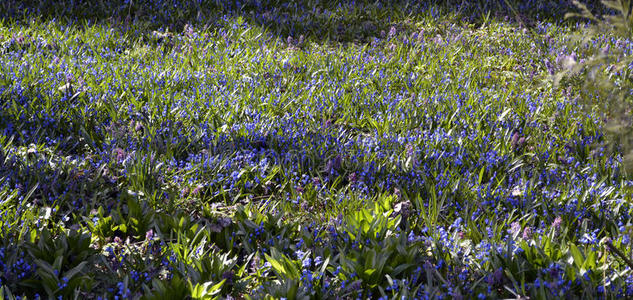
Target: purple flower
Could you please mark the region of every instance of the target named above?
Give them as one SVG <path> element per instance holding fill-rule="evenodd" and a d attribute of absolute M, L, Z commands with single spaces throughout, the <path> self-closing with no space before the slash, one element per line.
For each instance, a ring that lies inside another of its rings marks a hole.
<path fill-rule="evenodd" d="M 304 268 L 308 268 L 310 267 L 312 263 L 312 259 L 310 257 L 306 256 L 302 261 L 302 267 Z"/>
<path fill-rule="evenodd" d="M 190 187 L 187 187 L 183 188 L 180 194 L 180 197 L 183 198 L 187 197 L 188 196 L 190 191 L 189 188 Z"/>
<path fill-rule="evenodd" d="M 511 225 L 510 233 L 515 237 L 521 232 L 521 225 L 517 222 L 513 222 Z"/>
<path fill-rule="evenodd" d="M 555 73 L 555 69 L 553 65 L 549 60 L 550 59 L 545 59 L 545 64 L 546 68 L 550 74 L 550 75 L 554 75 Z"/>
<path fill-rule="evenodd" d="M 518 143 L 518 141 L 520 137 L 518 132 L 516 132 L 512 135 L 511 140 L 511 144 L 512 148 L 516 148 L 516 147 Z"/>
<path fill-rule="evenodd" d="M 191 194 L 195 196 L 196 195 L 197 195 L 202 191 L 203 187 L 204 186 L 199 185 L 197 186 L 192 190 Z"/>
<path fill-rule="evenodd" d="M 526 227 L 523 232 L 522 237 L 523 239 L 528 240 L 532 238 L 532 231 L 531 227 Z"/>
<path fill-rule="evenodd" d="M 557 216 L 552 224 L 552 226 L 556 232 L 557 231 L 561 229 L 560 228 L 562 222 L 562 218 L 559 216 Z"/>
<path fill-rule="evenodd" d="M 183 30 L 185 36 L 189 37 L 193 37 L 194 31 L 193 27 L 189 24 L 186 24 Z"/>
<path fill-rule="evenodd" d="M 148 240 L 148 241 L 152 239 L 154 237 L 154 233 L 152 229 L 150 229 L 150 230 L 146 232 L 146 240 Z"/>
<path fill-rule="evenodd" d="M 510 143 L 511 141 L 511 146 L 513 150 L 517 150 L 524 146 L 526 141 L 525 137 L 519 136 L 521 135 L 517 132 L 515 132 L 512 137 Z"/>
<path fill-rule="evenodd" d="M 144 126 L 139 122 L 136 122 L 136 123 L 134 128 L 137 133 L 141 133 L 142 134 L 144 130 Z"/>
<path fill-rule="evenodd" d="M 408 157 L 412 157 L 415 153 L 415 151 L 414 146 L 410 143 L 406 145 L 406 152 Z"/>
<path fill-rule="evenodd" d="M 342 156 L 338 155 L 336 157 L 328 161 L 328 163 L 326 167 L 326 171 L 329 173 L 333 171 L 334 170 L 338 171 L 341 167 L 341 157 Z"/>
<path fill-rule="evenodd" d="M 393 25 L 390 29 L 389 34 L 388 32 L 388 37 L 391 38 L 395 37 L 397 33 L 397 31 L 395 27 Z"/>
<path fill-rule="evenodd" d="M 352 183 L 356 183 L 358 179 L 356 173 L 354 172 L 350 174 L 348 179 L 350 179 L 348 180 Z"/>
<path fill-rule="evenodd" d="M 443 41 L 443 39 L 441 35 L 437 34 L 435 38 L 433 38 L 433 42 L 437 44 L 441 44 Z"/>
<path fill-rule="evenodd" d="M 419 43 L 423 42 L 424 38 L 424 34 L 425 32 L 423 28 L 417 35 L 417 39 L 418 43 Z"/>
<path fill-rule="evenodd" d="M 503 272 L 501 268 L 497 268 L 493 274 L 488 275 L 487 280 L 488 285 L 493 286 L 497 286 L 502 284 L 503 282 Z"/>
<path fill-rule="evenodd" d="M 116 160 L 119 162 L 121 162 L 125 160 L 127 154 L 126 154 L 125 150 L 124 150 L 120 148 L 116 148 L 113 150 Z"/>
<path fill-rule="evenodd" d="M 228 284 L 231 284 L 234 278 L 234 273 L 231 271 L 226 271 L 222 274 L 222 278 L 225 279 Z"/>

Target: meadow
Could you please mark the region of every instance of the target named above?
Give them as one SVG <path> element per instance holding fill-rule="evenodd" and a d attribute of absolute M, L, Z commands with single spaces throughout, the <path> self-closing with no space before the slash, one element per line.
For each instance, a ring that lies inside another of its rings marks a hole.
<path fill-rule="evenodd" d="M 360 299 L 633 298 L 632 186 L 621 166 L 622 156 L 606 144 L 603 115 L 589 104 L 602 100 L 585 89 L 581 79 L 571 75 L 555 85 L 552 77 L 599 49 L 633 52 L 633 41 L 602 34 L 584 44 L 574 38 L 587 28 L 587 21 L 562 17 L 575 8 L 567 1 L 393 1 L 170 0 L 108 1 L 6 1 L 0 2 L 0 299 Z M 617 81 L 626 75 L 615 71 L 610 78 Z"/>

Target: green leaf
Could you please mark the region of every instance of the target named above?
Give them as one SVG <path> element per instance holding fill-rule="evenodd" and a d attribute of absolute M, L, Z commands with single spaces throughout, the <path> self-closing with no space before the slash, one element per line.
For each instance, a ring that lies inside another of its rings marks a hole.
<path fill-rule="evenodd" d="M 278 260 L 274 259 L 267 254 L 265 254 L 265 259 L 266 257 L 267 262 L 269 262 L 274 271 L 281 275 L 285 275 L 286 273 L 286 271 L 282 263 L 281 264 Z"/>
<path fill-rule="evenodd" d="M 587 256 L 584 261 L 582 268 L 587 270 L 591 270 L 596 268 L 597 265 L 596 264 L 597 255 L 595 251 L 589 251 L 588 255 Z"/>
<path fill-rule="evenodd" d="M 376 269 L 366 269 L 365 268 L 364 273 L 367 277 L 369 277 L 376 272 Z"/>
<path fill-rule="evenodd" d="M 87 263 L 87 261 L 82 261 L 82 262 L 78 264 L 78 265 L 64 273 L 64 277 L 69 278 L 67 279 L 72 279 L 77 273 L 81 272 Z"/>
<path fill-rule="evenodd" d="M 478 178 L 478 183 L 481 185 L 483 182 L 483 178 L 485 170 L 485 166 L 483 166 L 480 170 Z"/>
<path fill-rule="evenodd" d="M 579 268 L 581 268 L 583 265 L 584 259 L 582 254 L 579 250 L 575 245 L 570 243 L 569 245 L 571 254 L 574 260 L 575 265 Z"/>
<path fill-rule="evenodd" d="M 53 267 L 47 262 L 40 259 L 34 259 L 34 263 L 36 264 L 38 268 L 43 270 L 47 273 L 51 274 L 55 274 L 55 271 Z"/>
<path fill-rule="evenodd" d="M 222 287 L 226 280 L 225 279 L 218 283 L 215 283 L 211 281 L 203 283 L 202 284 L 198 283 L 192 288 L 190 287 L 191 291 L 191 295 L 192 299 L 201 299 L 205 300 L 209 299 L 213 299 L 213 297 L 220 292 Z"/>
<path fill-rule="evenodd" d="M 324 273 L 328 265 L 329 265 L 330 257 L 328 256 L 324 261 L 320 269 L 320 273 L 321 273 L 325 274 Z"/>

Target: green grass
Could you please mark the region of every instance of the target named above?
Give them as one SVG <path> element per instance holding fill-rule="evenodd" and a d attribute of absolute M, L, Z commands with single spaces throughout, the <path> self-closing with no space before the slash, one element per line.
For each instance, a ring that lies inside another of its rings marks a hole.
<path fill-rule="evenodd" d="M 456 6 L 429 7 L 423 3 L 401 1 L 389 6 L 364 2 L 341 5 L 312 2 L 319 10 L 265 1 L 261 10 L 252 1 L 236 9 L 232 3 L 202 1 L 200 17 L 193 13 L 194 2 L 143 2 L 128 4 L 80 4 L 66 11 L 54 4 L 23 4 L 41 10 L 23 14 L 13 0 L 2 6 L 0 26 L 0 295 L 6 298 L 88 298 L 207 299 L 215 297 L 256 298 L 502 298 L 524 296 L 535 298 L 624 298 L 633 293 L 630 259 L 631 186 L 620 170 L 620 155 L 606 150 L 602 119 L 582 100 L 591 99 L 578 77 L 567 78 L 556 88 L 550 75 L 563 69 L 567 55 L 580 60 L 615 40 L 602 35 L 586 46 L 569 41 L 584 26 L 543 15 L 537 3 L 517 6 L 525 23 L 493 3 L 477 2 L 461 9 Z"/>

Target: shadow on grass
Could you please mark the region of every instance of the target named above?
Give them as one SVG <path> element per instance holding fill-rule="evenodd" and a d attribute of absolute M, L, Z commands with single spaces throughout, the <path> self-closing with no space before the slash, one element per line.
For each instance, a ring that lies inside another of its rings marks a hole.
<path fill-rule="evenodd" d="M 490 18 L 500 19 L 509 22 L 517 22 L 527 26 L 534 24 L 536 19 L 562 20 L 565 13 L 574 7 L 570 0 L 534 0 L 530 1 L 502 0 L 477 1 L 449 0 L 440 2 L 409 0 L 381 1 L 354 0 L 336 1 L 310 0 L 295 1 L 279 0 L 254 0 L 240 1 L 218 0 L 142 0 L 138 1 L 126 0 L 105 1 L 85 0 L 24 0 L 5 0 L 0 5 L 0 19 L 22 22 L 35 18 L 46 20 L 63 20 L 75 25 L 90 24 L 105 22 L 110 25 L 117 26 L 129 31 L 167 29 L 172 32 L 180 32 L 188 24 L 201 27 L 212 28 L 224 20 L 239 17 L 251 25 L 263 26 L 271 33 L 285 41 L 289 36 L 297 39 L 302 36 L 316 42 L 325 41 L 348 42 L 368 41 L 387 32 L 394 26 L 400 31 L 412 26 L 414 22 L 426 17 L 441 19 L 452 14 L 458 22 L 481 23 Z M 509 9 L 509 3 L 515 9 Z"/>

